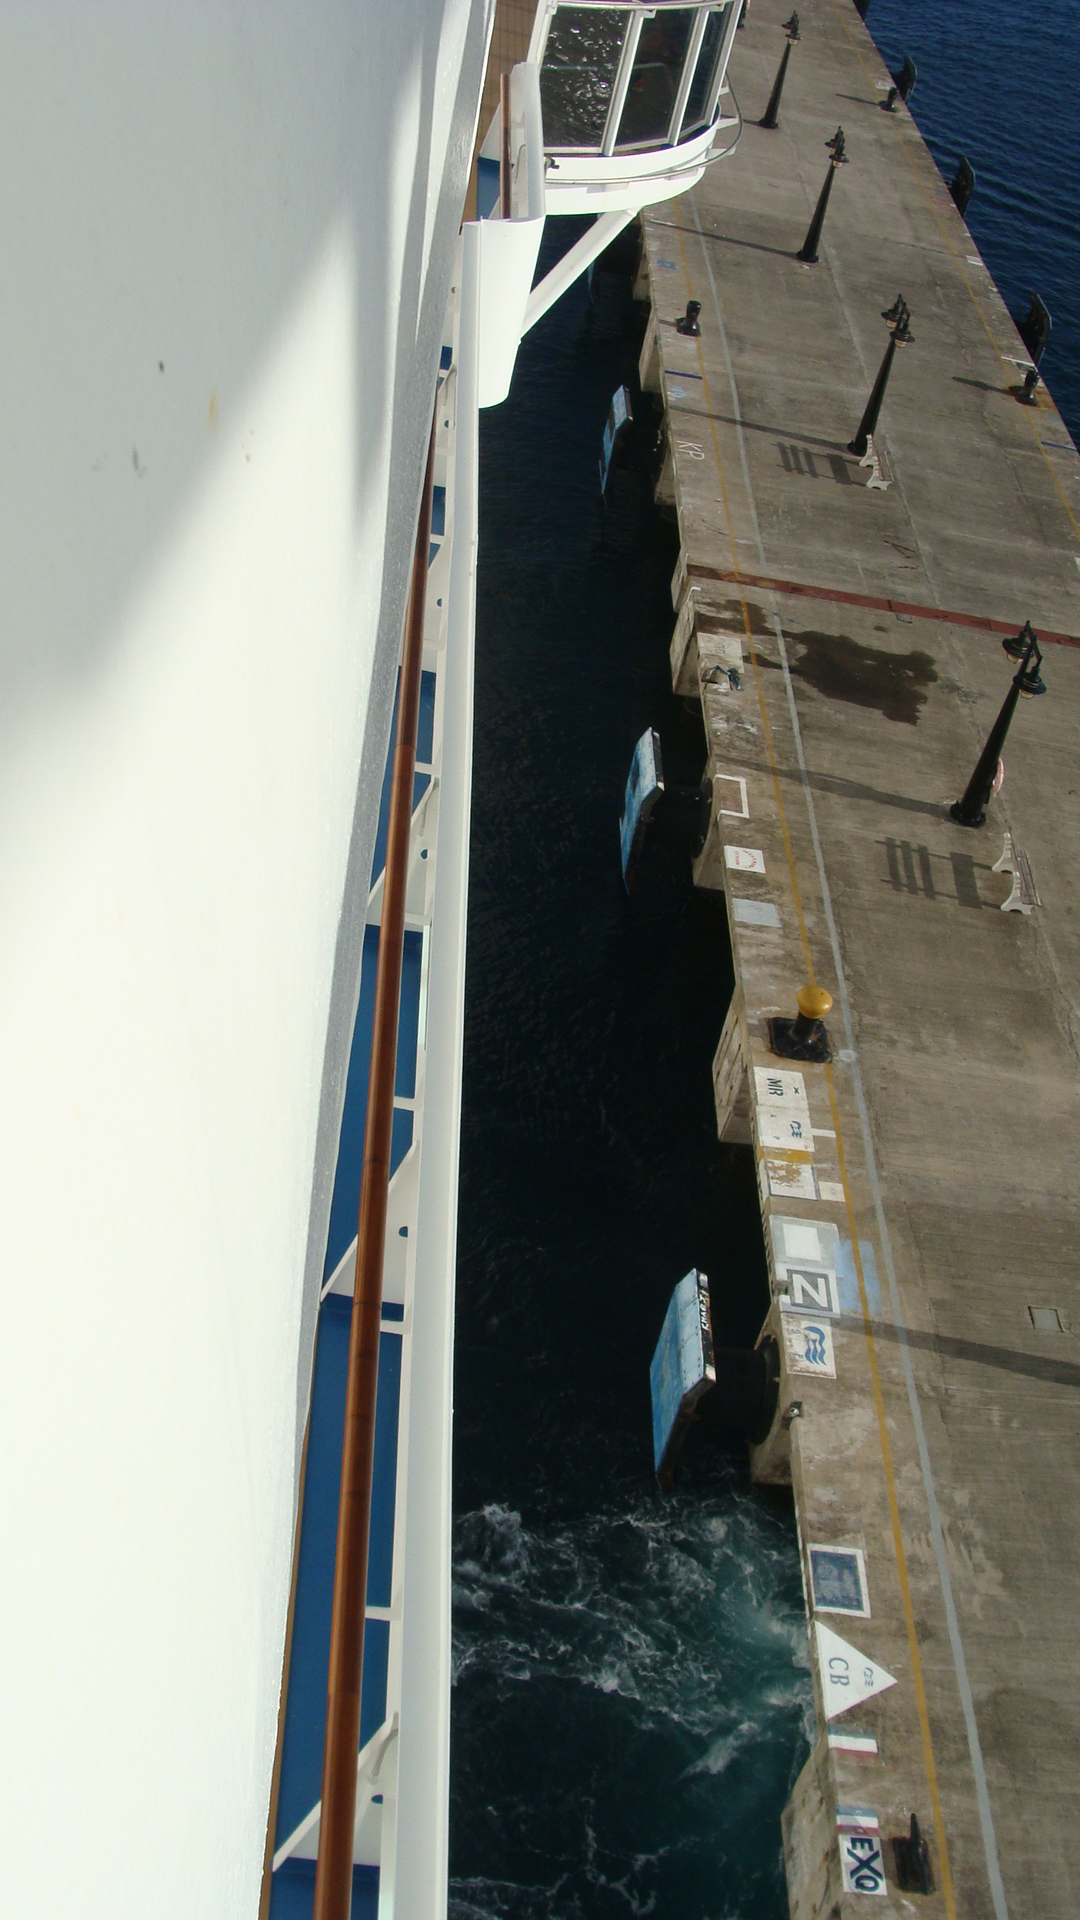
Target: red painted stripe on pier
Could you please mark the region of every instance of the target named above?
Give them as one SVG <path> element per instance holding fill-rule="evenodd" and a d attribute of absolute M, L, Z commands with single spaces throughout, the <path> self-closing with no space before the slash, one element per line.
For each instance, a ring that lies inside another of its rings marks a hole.
<path fill-rule="evenodd" d="M 985 616 L 942 609 L 866 594 L 688 563 L 686 570 L 687 578 L 706 579 L 772 591 L 784 595 L 810 598 L 965 627 L 1005 636 L 1018 632 L 1017 621 L 1004 622 Z M 1080 637 L 1052 631 L 1039 626 L 1036 630 L 1040 642 L 1080 649 Z"/>

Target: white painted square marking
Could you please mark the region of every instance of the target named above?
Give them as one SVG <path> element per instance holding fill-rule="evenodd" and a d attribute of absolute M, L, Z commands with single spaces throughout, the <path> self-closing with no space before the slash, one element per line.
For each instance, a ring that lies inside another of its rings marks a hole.
<path fill-rule="evenodd" d="M 724 849 L 726 866 L 730 870 L 764 875 L 766 870 L 763 850 L 727 845 Z"/>
<path fill-rule="evenodd" d="M 786 1271 L 787 1293 L 780 1296 L 780 1308 L 792 1311 L 838 1317 L 840 1309 L 835 1273 L 824 1267 L 804 1267 L 790 1266 Z"/>
<path fill-rule="evenodd" d="M 719 665 L 740 671 L 744 665 L 741 640 L 737 635 L 730 633 L 703 631 L 699 629 L 697 637 L 700 668 L 703 676 L 707 675 L 713 667 Z"/>
<path fill-rule="evenodd" d="M 738 776 L 718 775 L 714 782 L 714 791 L 719 815 L 748 819 L 749 812 L 745 777 Z"/>
<path fill-rule="evenodd" d="M 819 1196 L 824 1201 L 838 1204 L 842 1204 L 845 1198 L 844 1189 L 842 1183 L 838 1182 L 819 1180 L 818 1185 Z"/>
<path fill-rule="evenodd" d="M 1028 1311 L 1034 1330 L 1050 1333 L 1059 1333 L 1063 1330 L 1059 1312 L 1055 1307 L 1037 1306 L 1029 1306 Z"/>
<path fill-rule="evenodd" d="M 821 1260 L 821 1240 L 816 1226 L 795 1221 L 784 1222 L 784 1243 L 786 1253 L 793 1259 L 817 1261 Z"/>
<path fill-rule="evenodd" d="M 758 1109 L 755 1118 L 756 1129 L 760 1145 L 764 1148 L 776 1148 L 802 1152 L 809 1156 L 813 1154 L 813 1136 L 808 1120 L 798 1115 L 789 1115 L 770 1107 Z"/>
<path fill-rule="evenodd" d="M 792 1311 L 783 1317 L 783 1332 L 789 1371 L 806 1376 L 835 1379 L 836 1371 L 831 1327 L 827 1319 L 803 1319 Z"/>
<path fill-rule="evenodd" d="M 795 1198 L 816 1201 L 817 1195 L 813 1168 L 807 1160 L 774 1153 L 764 1157 L 764 1164 L 768 1190 L 771 1197 Z"/>
<path fill-rule="evenodd" d="M 870 1610 L 864 1556 L 861 1549 L 810 1544 L 807 1548 L 814 1610 L 818 1612 L 835 1612 L 855 1617 L 870 1618 Z"/>
<path fill-rule="evenodd" d="M 887 1897 L 887 1888 L 880 1839 L 876 1833 L 845 1832 L 840 1834 L 840 1845 L 843 1885 L 847 1892 Z"/>
<path fill-rule="evenodd" d="M 795 1113 L 809 1121 L 809 1110 L 804 1077 L 801 1073 L 773 1068 L 755 1068 L 755 1088 L 758 1104 L 786 1112 Z"/>
<path fill-rule="evenodd" d="M 773 1214 L 770 1219 L 774 1264 L 778 1280 L 784 1282 L 792 1265 L 803 1267 L 807 1265 L 824 1267 L 835 1276 L 839 1252 L 840 1237 L 837 1227 L 830 1221 L 819 1218 L 812 1222 L 805 1219 Z M 809 1311 L 815 1311 L 813 1303 L 809 1303 Z"/>
<path fill-rule="evenodd" d="M 839 1804 L 837 1808 L 837 1830 L 844 1832 L 877 1833 L 880 1825 L 876 1810 L 868 1807 Z"/>
<path fill-rule="evenodd" d="M 737 923 L 779 929 L 781 923 L 778 910 L 774 903 L 741 898 L 733 898 L 732 903 L 734 918 Z"/>
<path fill-rule="evenodd" d="M 830 1749 L 837 1751 L 873 1757 L 879 1752 L 876 1738 L 872 1735 L 842 1732 L 830 1732 L 827 1737 Z"/>

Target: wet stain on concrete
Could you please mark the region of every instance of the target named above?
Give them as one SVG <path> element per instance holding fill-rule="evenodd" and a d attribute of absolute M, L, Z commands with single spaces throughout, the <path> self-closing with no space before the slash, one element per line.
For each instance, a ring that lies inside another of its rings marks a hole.
<path fill-rule="evenodd" d="M 761 608 L 750 598 L 746 598 L 744 615 L 744 602 L 736 598 L 722 599 L 700 599 L 696 619 L 698 631 L 732 632 L 744 637 L 748 629 L 754 637 L 771 637 L 771 629 Z"/>
<path fill-rule="evenodd" d="M 931 656 L 921 650 L 902 653 L 870 647 L 842 634 L 806 631 L 794 637 L 801 651 L 792 671 L 824 696 L 880 711 L 885 718 L 903 724 L 916 725 L 930 685 L 939 678 Z"/>

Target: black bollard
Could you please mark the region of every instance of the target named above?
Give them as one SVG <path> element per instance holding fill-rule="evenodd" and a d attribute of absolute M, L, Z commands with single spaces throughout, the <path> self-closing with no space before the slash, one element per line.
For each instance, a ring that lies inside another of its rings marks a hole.
<path fill-rule="evenodd" d="M 770 1051 L 778 1057 L 820 1063 L 827 1063 L 832 1057 L 828 1034 L 824 1022 L 834 1002 L 828 990 L 814 986 L 806 986 L 796 996 L 797 1013 L 794 1018 L 771 1016 L 767 1022 Z"/>
<path fill-rule="evenodd" d="M 818 259 L 818 248 L 832 186 L 833 177 L 838 166 L 847 162 L 842 128 L 838 128 L 837 133 L 827 145 L 833 151 L 829 167 L 807 235 L 796 257 L 805 265 L 817 264 Z"/>
<path fill-rule="evenodd" d="M 889 343 L 858 429 L 847 450 L 861 459 L 867 453 L 869 438 L 875 431 L 897 347 L 913 343 L 908 324 L 910 313 L 902 297 L 898 295 L 893 307 L 881 314 L 892 327 Z"/>
<path fill-rule="evenodd" d="M 897 98 L 906 104 L 917 80 L 917 67 L 909 55 L 905 55 L 901 71 L 898 75 L 892 75 L 894 83 L 890 89 L 886 99 L 883 103 L 883 110 L 894 111 Z"/>
<path fill-rule="evenodd" d="M 976 176 L 966 156 L 961 154 L 956 172 L 949 189 L 952 198 L 962 218 L 965 214 L 976 184 Z"/>
<path fill-rule="evenodd" d="M 701 309 L 701 302 L 694 300 L 688 300 L 685 315 L 675 321 L 676 331 L 683 335 L 693 337 L 699 337 L 701 332 L 699 321 L 699 316 Z"/>
<path fill-rule="evenodd" d="M 974 829 L 985 824 L 987 805 L 990 799 L 1001 753 L 1019 697 L 1035 697 L 1047 691 L 1039 671 L 1042 659 L 1036 635 L 1028 622 L 1016 638 L 1003 641 L 1003 647 L 1009 657 L 1021 663 L 962 798 L 950 807 L 950 816 L 957 823 Z"/>
<path fill-rule="evenodd" d="M 1051 316 L 1039 296 L 1033 294 L 1029 312 L 1025 319 L 1017 324 L 1021 340 L 1028 351 L 1034 364 L 1026 371 L 1023 389 L 1013 391 L 1023 404 L 1033 406 L 1038 404 L 1036 395 L 1039 382 L 1039 366 L 1047 345 L 1052 328 Z"/>
<path fill-rule="evenodd" d="M 1038 365 L 1046 348 L 1052 328 L 1052 322 L 1048 310 L 1038 295 L 1033 294 L 1028 315 L 1018 326 L 1020 336 L 1034 363 Z"/>
<path fill-rule="evenodd" d="M 934 1891 L 934 1882 L 928 1846 L 922 1835 L 917 1815 L 911 1813 L 909 1835 L 894 1838 L 893 1845 L 898 1887 L 902 1890 L 928 1895 Z"/>
<path fill-rule="evenodd" d="M 775 130 L 777 126 L 777 115 L 790 57 L 792 41 L 790 38 L 785 47 L 765 113 L 758 123 L 764 129 Z"/>

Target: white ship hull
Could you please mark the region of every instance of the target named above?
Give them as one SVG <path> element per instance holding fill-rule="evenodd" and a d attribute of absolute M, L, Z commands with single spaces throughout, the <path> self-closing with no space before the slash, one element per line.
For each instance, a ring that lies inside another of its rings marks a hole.
<path fill-rule="evenodd" d="M 299 1452 L 376 820 L 423 457 L 490 22 L 485 6 L 401 0 L 392 8 L 7 9 L 0 17 L 5 254 L 2 614 L 6 733 L 0 814 L 3 1193 L 0 1220 L 5 1309 L 2 1367 L 4 1802 L 17 1839 L 5 1879 L 10 1910 L 26 1916 L 235 1916 L 257 1913 L 289 1592 Z"/>

